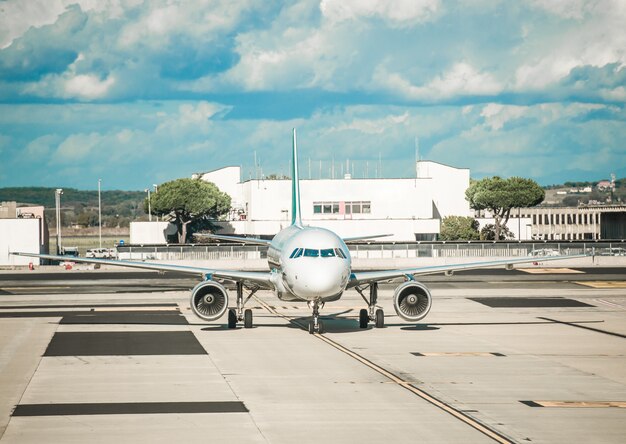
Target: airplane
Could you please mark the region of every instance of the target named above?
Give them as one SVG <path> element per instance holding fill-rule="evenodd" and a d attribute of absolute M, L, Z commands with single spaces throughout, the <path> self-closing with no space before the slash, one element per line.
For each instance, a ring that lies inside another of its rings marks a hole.
<path fill-rule="evenodd" d="M 324 334 L 324 326 L 320 318 L 320 311 L 326 303 L 339 300 L 346 290 L 354 288 L 364 300 L 367 306 L 359 311 L 359 328 L 366 328 L 371 321 L 378 328 L 384 327 L 384 311 L 378 305 L 378 283 L 401 278 L 405 280 L 394 290 L 393 303 L 397 315 L 406 321 L 416 323 L 428 314 L 432 305 L 431 291 L 422 283 L 415 280 L 415 276 L 443 272 L 450 274 L 455 271 L 501 266 L 511 269 L 514 264 L 536 262 L 537 258 L 526 258 L 376 271 L 356 271 L 352 269 L 350 253 L 347 246 L 349 242 L 387 236 L 381 235 L 346 237 L 342 238 L 330 230 L 318 227 L 304 226 L 301 216 L 296 132 L 293 128 L 292 155 L 292 190 L 291 225 L 278 232 L 272 240 L 211 234 L 210 238 L 268 246 L 267 254 L 269 271 L 244 271 L 215 269 L 181 265 L 102 259 L 72 258 L 72 261 L 164 271 L 174 271 L 201 275 L 203 280 L 192 289 L 190 299 L 191 308 L 194 314 L 204 321 L 210 322 L 220 319 L 228 310 L 228 328 L 235 328 L 242 321 L 245 329 L 253 326 L 253 312 L 244 306 L 259 289 L 272 290 L 281 301 L 306 302 L 313 313 L 307 328 L 310 334 Z M 229 296 L 223 281 L 235 282 L 236 288 L 235 307 L 229 308 Z M 67 260 L 62 256 L 17 252 L 11 254 L 55 260 Z M 541 262 L 586 256 L 581 255 L 544 257 Z"/>

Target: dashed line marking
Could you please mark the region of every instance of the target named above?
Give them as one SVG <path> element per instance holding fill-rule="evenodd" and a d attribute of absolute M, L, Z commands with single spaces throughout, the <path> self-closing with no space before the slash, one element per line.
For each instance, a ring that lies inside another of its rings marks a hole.
<path fill-rule="evenodd" d="M 504 357 L 507 356 L 501 353 L 493 352 L 413 352 L 410 354 L 420 357 Z"/>
<path fill-rule="evenodd" d="M 597 289 L 617 289 L 626 288 L 626 281 L 576 281 L 573 283 L 580 285 L 589 287 Z"/>
<path fill-rule="evenodd" d="M 517 270 L 531 274 L 585 274 L 584 271 L 567 268 L 520 268 Z"/>
<path fill-rule="evenodd" d="M 519 401 L 531 407 L 562 408 L 626 408 L 626 401 Z"/>
<path fill-rule="evenodd" d="M 626 308 L 626 307 L 616 303 L 602 299 L 595 299 L 597 302 L 614 308 L 622 309 Z"/>

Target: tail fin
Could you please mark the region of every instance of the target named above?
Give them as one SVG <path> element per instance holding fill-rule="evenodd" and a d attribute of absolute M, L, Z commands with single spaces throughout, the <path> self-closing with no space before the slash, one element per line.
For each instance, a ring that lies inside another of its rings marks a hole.
<path fill-rule="evenodd" d="M 302 226 L 300 204 L 300 194 L 299 184 L 298 163 L 297 151 L 296 134 L 296 130 L 294 127 L 293 131 L 292 174 L 292 225 Z"/>

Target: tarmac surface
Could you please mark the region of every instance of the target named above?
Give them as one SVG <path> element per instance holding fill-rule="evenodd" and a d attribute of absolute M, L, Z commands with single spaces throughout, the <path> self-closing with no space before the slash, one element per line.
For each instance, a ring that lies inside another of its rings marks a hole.
<path fill-rule="evenodd" d="M 226 317 L 209 324 L 196 319 L 189 308 L 189 290 L 198 282 L 195 277 L 147 272 L 88 271 L 0 272 L 0 443 L 59 442 L 263 442 L 278 443 L 409 442 L 622 443 L 626 434 L 626 268 L 548 269 L 526 271 L 486 270 L 422 277 L 434 294 L 431 313 L 418 325 L 403 322 L 392 309 L 393 285 L 382 285 L 378 300 L 385 311 L 385 328 L 358 329 L 358 310 L 366 305 L 353 289 L 321 311 L 327 333 L 312 336 L 304 329 L 311 311 L 305 305 L 281 302 L 268 292 L 258 292 L 246 305 L 254 311 L 254 329 L 226 329 Z"/>

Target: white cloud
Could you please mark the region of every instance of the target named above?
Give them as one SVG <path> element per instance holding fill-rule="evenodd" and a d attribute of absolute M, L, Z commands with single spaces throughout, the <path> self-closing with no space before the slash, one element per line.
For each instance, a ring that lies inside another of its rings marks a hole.
<path fill-rule="evenodd" d="M 494 95 L 502 91 L 503 87 L 490 73 L 478 71 L 468 63 L 462 62 L 454 64 L 450 70 L 433 78 L 430 82 L 423 86 L 416 86 L 399 74 L 395 73 L 388 73 L 384 67 L 379 67 L 374 75 L 374 80 L 399 96 L 411 99 L 422 99 L 429 100 L 444 99 L 456 96 L 489 95 Z"/>
<path fill-rule="evenodd" d="M 94 152 L 96 148 L 104 139 L 102 135 L 93 131 L 92 133 L 86 134 L 81 133 L 71 135 L 61 142 L 58 147 L 53 158 L 54 163 L 71 163 L 82 160 Z"/>
<path fill-rule="evenodd" d="M 558 16 L 570 19 L 582 19 L 586 13 L 588 13 L 598 3 L 597 0 L 527 0 L 532 7 L 537 8 Z"/>
<path fill-rule="evenodd" d="M 161 0 L 146 2 L 146 7 L 137 20 L 130 22 L 124 26 L 119 35 L 119 44 L 125 48 L 137 45 L 157 48 L 174 35 L 183 35 L 198 39 L 210 37 L 216 33 L 233 30 L 243 15 L 255 5 L 248 0 L 235 1 L 225 0 L 207 0 L 188 2 Z"/>
<path fill-rule="evenodd" d="M 626 2 L 619 0 L 557 0 L 553 1 L 529 0 L 532 6 L 549 12 L 565 20 L 549 23 L 550 28 L 533 26 L 532 31 L 524 39 L 524 43 L 515 49 L 519 54 L 519 61 L 512 87 L 517 91 L 534 90 L 547 90 L 569 75 L 572 69 L 588 65 L 598 67 L 617 62 L 621 66 L 626 66 Z M 567 19 L 575 19 L 574 23 Z"/>
<path fill-rule="evenodd" d="M 48 134 L 37 138 L 32 141 L 25 146 L 24 152 L 25 156 L 31 159 L 36 160 L 40 160 L 48 156 L 52 152 L 53 148 L 59 141 L 59 136 L 55 135 Z"/>
<path fill-rule="evenodd" d="M 414 25 L 432 19 L 436 14 L 440 7 L 440 0 L 397 0 L 392 2 L 384 0 L 323 0 L 320 4 L 320 9 L 323 15 L 329 20 L 333 22 L 338 22 L 363 18 L 377 17 L 383 19 L 388 25 L 401 27 Z"/>
<path fill-rule="evenodd" d="M 184 124 L 195 124 L 205 122 L 215 116 L 222 115 L 230 110 L 232 107 L 227 106 L 217 103 L 212 103 L 204 101 L 200 101 L 195 104 L 191 103 L 183 104 L 179 106 L 180 117 L 179 121 Z"/>
<path fill-rule="evenodd" d="M 483 108 L 481 115 L 485 120 L 485 124 L 493 130 L 496 131 L 500 130 L 507 122 L 514 120 L 523 116 L 527 113 L 528 107 L 507 105 L 503 105 L 494 103 L 490 103 Z"/>
<path fill-rule="evenodd" d="M 96 99 L 104 97 L 115 82 L 115 76 L 110 76 L 103 80 L 94 75 L 76 75 L 66 80 L 64 86 L 64 97 L 83 99 Z"/>
<path fill-rule="evenodd" d="M 330 133 L 351 130 L 366 134 L 381 134 L 400 125 L 406 125 L 409 120 L 409 112 L 405 112 L 399 115 L 394 114 L 374 119 L 355 118 L 348 122 L 339 124 L 328 129 L 325 133 L 329 134 Z"/>
<path fill-rule="evenodd" d="M 58 18 L 70 5 L 78 4 L 82 11 L 92 11 L 108 18 L 120 18 L 126 10 L 141 4 L 143 0 L 5 0 L 0 3 L 2 11 L 0 15 L 0 49 L 8 47 L 13 40 L 21 36 L 31 28 L 37 28 L 55 23 Z"/>

